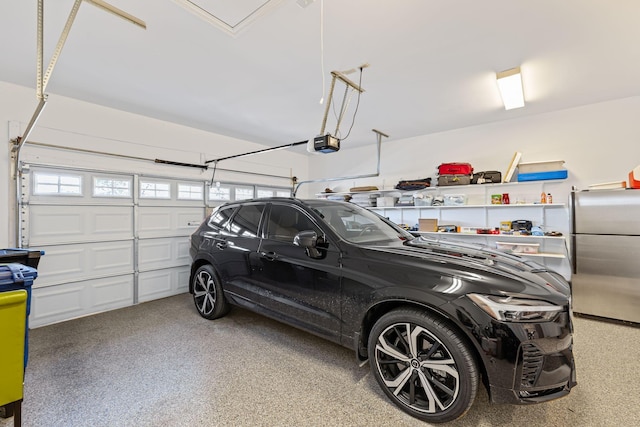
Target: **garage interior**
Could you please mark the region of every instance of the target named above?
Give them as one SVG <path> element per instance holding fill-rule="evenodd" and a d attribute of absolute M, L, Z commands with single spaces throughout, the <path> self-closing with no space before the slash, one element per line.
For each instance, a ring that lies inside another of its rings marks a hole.
<path fill-rule="evenodd" d="M 385 399 L 366 366 L 360 367 L 349 350 L 240 308 L 214 323 L 198 317 L 189 294 L 189 238 L 211 209 L 227 200 L 270 196 L 323 197 L 326 189 L 339 194 L 364 185 L 390 191 L 401 180 L 435 177 L 438 164 L 469 161 L 476 171 L 507 171 L 516 152 L 524 164 L 562 160 L 569 176 L 561 180 L 503 184 L 512 197 L 537 198 L 541 191 L 553 195 L 554 208 L 532 206 L 518 212 L 566 236 L 548 251 L 563 253 L 539 261 L 572 280 L 570 194 L 600 184 L 617 185 L 640 163 L 640 52 L 634 42 L 640 39 L 640 4 L 549 0 L 535 2 L 468 1 L 342 2 L 327 0 L 190 1 L 186 0 L 8 1 L 0 5 L 4 56 L 0 70 L 0 127 L 8 147 L 0 152 L 1 176 L 0 248 L 31 248 L 44 251 L 33 287 L 22 425 L 420 425 Z M 535 406 L 492 406 L 482 388 L 470 412 L 454 425 L 640 425 L 640 375 L 635 366 L 640 347 L 640 329 L 620 311 L 638 316 L 640 289 L 632 288 L 631 297 L 599 302 L 599 311 L 576 314 L 574 335 L 578 385 L 566 398 Z M 496 81 L 497 74 L 516 68 L 521 71 L 525 107 L 505 110 Z M 340 140 L 340 150 L 320 154 L 307 141 L 327 132 Z M 377 209 L 396 223 L 417 224 L 421 210 Z M 478 225 L 468 212 L 459 215 L 439 213 L 438 220 Z M 12 426 L 12 418 L 0 419 L 0 426 Z M 486 208 L 476 215 L 489 218 L 492 211 Z M 624 254 L 637 260 L 638 251 Z"/>

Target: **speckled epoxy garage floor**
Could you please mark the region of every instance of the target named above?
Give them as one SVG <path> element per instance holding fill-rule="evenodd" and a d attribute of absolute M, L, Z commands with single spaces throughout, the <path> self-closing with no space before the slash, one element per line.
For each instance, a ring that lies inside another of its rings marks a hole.
<path fill-rule="evenodd" d="M 245 310 L 235 309 L 224 319 L 208 322 L 195 312 L 189 294 L 169 298 L 36 329 L 30 331 L 30 357 L 26 375 L 23 426 L 404 426 L 427 426 L 405 414 L 388 401 L 369 372 L 368 366 L 359 367 L 352 351 Z M 469 414 L 449 426 L 640 426 L 640 328 L 582 318 L 575 318 L 575 349 L 579 384 L 568 397 L 543 404 L 528 406 L 491 405 L 482 387 Z M 13 425 L 12 418 L 0 421 L 0 427 Z"/>

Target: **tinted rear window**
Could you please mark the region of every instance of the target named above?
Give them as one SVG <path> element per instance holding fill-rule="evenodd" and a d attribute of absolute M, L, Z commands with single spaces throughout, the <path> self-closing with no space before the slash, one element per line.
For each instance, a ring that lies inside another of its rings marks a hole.
<path fill-rule="evenodd" d="M 262 213 L 265 205 L 261 204 L 254 204 L 250 205 L 243 205 L 233 219 L 230 228 L 231 232 L 240 236 L 249 237 L 256 237 L 258 234 L 258 230 Z"/>

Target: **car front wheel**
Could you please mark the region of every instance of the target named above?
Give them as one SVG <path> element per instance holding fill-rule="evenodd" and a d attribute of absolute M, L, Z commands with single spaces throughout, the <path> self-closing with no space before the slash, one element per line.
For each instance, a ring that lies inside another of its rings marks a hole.
<path fill-rule="evenodd" d="M 193 299 L 197 310 L 200 315 L 207 319 L 215 319 L 223 316 L 229 312 L 229 306 L 223 295 L 221 286 L 211 265 L 206 264 L 198 268 L 193 277 Z"/>
<path fill-rule="evenodd" d="M 444 321 L 431 317 L 425 312 L 413 309 L 398 309 L 390 312 L 381 317 L 374 326 L 369 337 L 368 352 L 371 368 L 377 381 L 383 390 L 394 403 L 406 412 L 417 418 L 430 422 L 448 422 L 461 417 L 472 405 L 478 387 L 478 369 L 472 353 L 456 331 Z"/>

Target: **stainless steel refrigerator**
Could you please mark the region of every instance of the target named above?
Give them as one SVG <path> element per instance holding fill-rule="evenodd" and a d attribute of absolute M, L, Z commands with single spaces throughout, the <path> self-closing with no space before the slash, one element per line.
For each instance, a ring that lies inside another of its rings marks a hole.
<path fill-rule="evenodd" d="M 640 322 L 640 190 L 619 190 L 575 191 L 571 195 L 572 234 L 572 287 L 574 312 L 633 322 Z"/>

